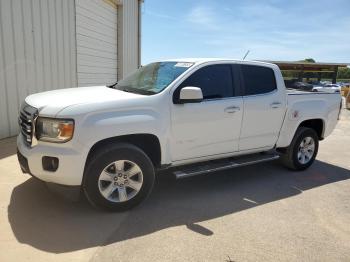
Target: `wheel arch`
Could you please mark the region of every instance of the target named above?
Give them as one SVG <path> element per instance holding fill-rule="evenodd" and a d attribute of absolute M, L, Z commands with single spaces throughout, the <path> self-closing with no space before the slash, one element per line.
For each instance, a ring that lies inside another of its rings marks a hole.
<path fill-rule="evenodd" d="M 281 134 L 285 134 L 279 137 L 280 140 L 276 143 L 276 147 L 280 152 L 284 152 L 290 145 L 295 135 L 301 127 L 311 128 L 312 129 L 316 132 L 317 136 L 320 141 L 324 139 L 325 128 L 326 128 L 324 119 L 320 118 L 312 118 L 310 119 L 306 119 L 302 120 L 298 123 L 293 124 L 292 127 L 290 124 L 289 127 Z"/>
<path fill-rule="evenodd" d="M 156 135 L 150 134 L 145 134 L 136 134 L 117 136 L 104 139 L 97 142 L 91 147 L 87 156 L 85 167 L 86 165 L 94 154 L 96 152 L 100 149 L 107 145 L 119 143 L 126 143 L 131 144 L 143 150 L 146 154 L 151 160 L 155 168 L 160 167 L 161 163 L 161 147 L 159 139 Z"/>
<path fill-rule="evenodd" d="M 313 130 L 317 133 L 319 140 L 323 140 L 324 136 L 325 127 L 325 123 L 323 119 L 317 118 L 315 119 L 310 119 L 302 121 L 299 125 L 297 129 L 301 127 L 305 127 L 313 129 Z"/>

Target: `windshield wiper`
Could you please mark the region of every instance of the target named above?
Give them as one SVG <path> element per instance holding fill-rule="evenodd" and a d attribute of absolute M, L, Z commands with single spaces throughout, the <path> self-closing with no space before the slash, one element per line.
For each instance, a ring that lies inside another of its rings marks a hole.
<path fill-rule="evenodd" d="M 139 94 L 146 95 L 153 95 L 157 93 L 153 91 L 139 89 L 138 92 L 139 90 Z"/>
<path fill-rule="evenodd" d="M 122 87 L 118 87 L 117 90 L 123 91 L 125 92 L 138 94 L 145 95 L 152 95 L 157 93 L 152 91 L 147 90 L 134 88 Z"/>
<path fill-rule="evenodd" d="M 114 88 L 118 83 L 118 82 L 113 83 L 115 84 L 110 85 L 106 85 L 106 87 L 110 88 Z"/>
<path fill-rule="evenodd" d="M 123 88 L 125 89 L 119 89 L 122 91 L 130 93 L 135 93 L 129 89 Z"/>

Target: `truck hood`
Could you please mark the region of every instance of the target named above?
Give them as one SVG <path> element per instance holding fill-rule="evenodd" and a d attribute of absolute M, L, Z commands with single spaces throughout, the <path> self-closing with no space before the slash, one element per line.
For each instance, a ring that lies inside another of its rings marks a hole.
<path fill-rule="evenodd" d="M 81 104 L 91 104 L 114 101 L 118 101 L 140 97 L 141 95 L 121 91 L 103 86 L 93 86 L 91 87 L 86 87 L 72 88 L 49 91 L 41 93 L 34 94 L 29 96 L 25 99 L 26 103 L 38 109 L 40 114 L 50 116 L 55 116 L 62 110 L 70 106 Z"/>

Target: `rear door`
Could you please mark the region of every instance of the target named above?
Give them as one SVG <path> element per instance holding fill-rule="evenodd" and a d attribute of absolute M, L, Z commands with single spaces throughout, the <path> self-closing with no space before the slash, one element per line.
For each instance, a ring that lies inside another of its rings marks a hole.
<path fill-rule="evenodd" d="M 284 118 L 286 102 L 285 98 L 284 90 L 278 89 L 274 69 L 265 66 L 255 65 L 245 65 L 240 65 L 241 77 L 241 82 L 243 86 L 243 99 L 244 109 L 240 139 L 239 144 L 239 150 L 242 151 L 269 147 L 272 148 L 277 141 L 280 129 Z"/>

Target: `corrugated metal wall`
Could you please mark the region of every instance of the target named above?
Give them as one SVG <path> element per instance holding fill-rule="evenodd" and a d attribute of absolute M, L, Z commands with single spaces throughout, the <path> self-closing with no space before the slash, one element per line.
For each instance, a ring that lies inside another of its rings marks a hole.
<path fill-rule="evenodd" d="M 75 11 L 74 0 L 0 0 L 0 138 L 18 134 L 17 114 L 20 104 L 26 96 L 30 94 L 47 90 L 71 87 L 76 85 L 76 53 L 75 30 Z"/>
<path fill-rule="evenodd" d="M 107 83 L 111 83 L 117 81 L 117 10 L 116 5 L 110 4 L 106 1 L 100 0 L 76 0 L 76 22 L 77 44 L 77 60 L 78 86 L 104 85 Z"/>
<path fill-rule="evenodd" d="M 122 78 L 133 72 L 135 70 L 140 66 L 140 44 L 139 40 L 140 34 L 140 17 L 139 10 L 140 0 L 124 0 L 122 8 L 121 8 L 123 12 L 122 23 L 117 24 L 122 31 L 122 48 L 121 55 L 123 59 L 119 59 L 119 68 L 122 69 Z"/>
<path fill-rule="evenodd" d="M 102 85 L 116 81 L 120 69 L 120 79 L 140 66 L 139 29 L 139 0 L 0 0 L 0 138 L 18 134 L 17 116 L 20 104 L 27 95 L 44 91 L 75 86 Z M 119 21 L 117 14 L 120 10 Z"/>

